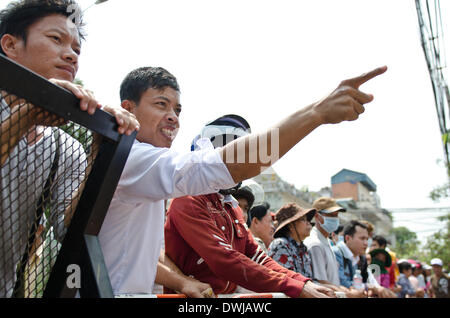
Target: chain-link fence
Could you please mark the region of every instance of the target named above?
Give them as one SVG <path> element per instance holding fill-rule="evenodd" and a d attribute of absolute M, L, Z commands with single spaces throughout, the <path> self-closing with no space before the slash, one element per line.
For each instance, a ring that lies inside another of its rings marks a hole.
<path fill-rule="evenodd" d="M 98 296 L 111 294 L 109 281 L 96 235 L 99 231 L 105 214 L 135 135 L 131 137 L 118 135 L 114 118 L 99 110 L 92 117 L 79 109 L 79 102 L 73 95 L 0 55 L 1 163 L 0 256 L 0 297 L 37 297 L 74 296 L 77 291 L 66 284 L 68 266 L 76 264 L 84 277 L 75 289 L 79 289 L 81 296 Z M 92 267 L 94 263 L 102 269 L 103 280 L 97 282 Z M 89 192 L 83 198 L 83 191 Z M 59 265 L 54 267 L 57 260 Z"/>

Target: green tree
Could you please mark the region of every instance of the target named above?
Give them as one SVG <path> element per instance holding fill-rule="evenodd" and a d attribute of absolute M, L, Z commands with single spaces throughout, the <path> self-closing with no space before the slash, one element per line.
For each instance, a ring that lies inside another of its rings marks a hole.
<path fill-rule="evenodd" d="M 393 229 L 393 233 L 396 239 L 396 251 L 398 258 L 416 258 L 419 253 L 419 242 L 416 233 L 411 231 L 407 228 L 402 226 L 403 227 L 397 227 Z"/>
<path fill-rule="evenodd" d="M 433 258 L 438 258 L 442 259 L 445 267 L 449 266 L 450 262 L 450 212 L 447 215 L 436 218 L 441 222 L 446 221 L 446 228 L 439 231 L 428 238 L 426 243 L 423 249 L 424 260 L 428 262 Z"/>

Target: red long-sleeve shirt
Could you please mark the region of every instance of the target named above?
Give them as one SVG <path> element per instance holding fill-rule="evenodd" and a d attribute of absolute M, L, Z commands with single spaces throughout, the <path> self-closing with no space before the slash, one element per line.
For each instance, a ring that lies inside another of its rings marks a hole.
<path fill-rule="evenodd" d="M 169 256 L 185 275 L 191 275 L 200 281 L 209 283 L 216 294 L 232 293 L 238 285 L 257 292 L 282 292 L 291 297 L 298 297 L 304 285 L 309 279 L 297 273 L 286 269 L 266 255 L 254 241 L 251 234 L 244 225 L 242 213 L 239 207 L 234 208 L 228 203 L 222 204 L 218 194 L 209 194 L 194 197 L 190 196 L 174 199 L 169 208 L 165 228 L 165 252 Z"/>

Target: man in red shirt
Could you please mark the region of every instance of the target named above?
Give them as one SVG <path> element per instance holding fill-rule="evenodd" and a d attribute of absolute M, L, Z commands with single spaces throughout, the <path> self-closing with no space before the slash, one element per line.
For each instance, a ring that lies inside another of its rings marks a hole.
<path fill-rule="evenodd" d="M 286 269 L 266 255 L 253 239 L 244 222 L 242 211 L 238 206 L 238 202 L 230 195 L 230 191 L 194 196 L 187 196 L 174 199 L 169 208 L 165 228 L 165 250 L 167 254 L 185 275 L 191 275 L 200 281 L 211 284 L 215 294 L 233 293 L 238 286 L 257 292 L 282 292 L 291 297 L 334 297 L 334 293 L 330 289 L 313 283 L 307 278 L 302 275 Z M 221 127 L 234 127 L 240 130 L 249 131 L 248 123 L 241 117 L 234 115 L 226 115 L 209 124 L 214 131 L 220 133 Z M 225 139 L 224 135 L 209 136 L 216 147 L 221 145 L 216 141 Z"/>

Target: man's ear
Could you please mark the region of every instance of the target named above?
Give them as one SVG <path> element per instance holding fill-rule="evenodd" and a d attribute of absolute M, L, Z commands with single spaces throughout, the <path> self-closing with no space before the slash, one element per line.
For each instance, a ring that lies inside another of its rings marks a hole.
<path fill-rule="evenodd" d="M 134 114 L 134 112 L 137 106 L 136 105 L 133 101 L 128 100 L 124 100 L 123 102 L 122 100 L 121 106 L 129 112 Z"/>
<path fill-rule="evenodd" d="M 18 55 L 18 50 L 20 43 L 19 44 L 19 39 L 15 36 L 8 34 L 4 34 L 0 40 L 0 44 L 2 49 L 6 56 L 12 58 L 16 58 Z"/>
<path fill-rule="evenodd" d="M 347 243 L 348 242 L 350 237 L 353 237 L 351 235 L 347 234 L 348 235 L 344 235 L 344 241 Z"/>

